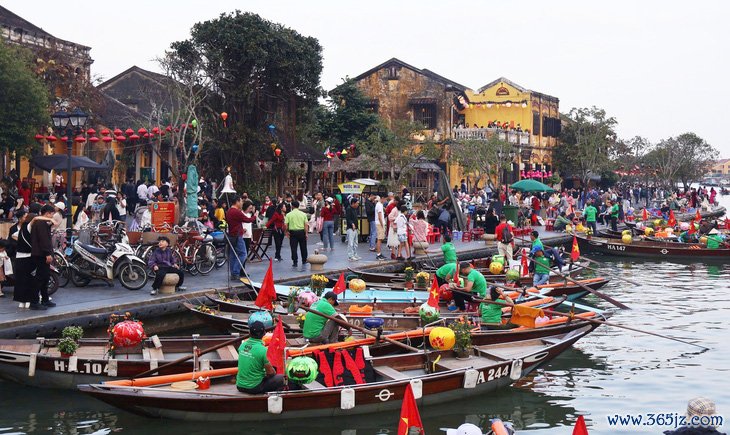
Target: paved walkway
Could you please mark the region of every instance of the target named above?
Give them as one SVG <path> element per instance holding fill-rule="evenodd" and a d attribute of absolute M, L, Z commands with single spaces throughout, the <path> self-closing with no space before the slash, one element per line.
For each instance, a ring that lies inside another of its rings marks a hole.
<path fill-rule="evenodd" d="M 21 325 L 38 324 L 54 320 L 69 319 L 75 316 L 116 311 L 180 300 L 184 297 L 191 298 L 200 296 L 215 289 L 226 289 L 241 283 L 229 280 L 228 266 L 213 271 L 207 276 L 185 276 L 186 292 L 173 295 L 149 295 L 150 285 L 139 291 L 131 291 L 122 287 L 117 280 L 112 288 L 100 281 L 93 281 L 88 287 L 78 288 L 69 283 L 67 287 L 60 288 L 52 299 L 58 305 L 45 311 L 33 311 L 19 308 L 17 303 L 12 300 L 12 287 L 5 290 L 6 296 L 0 299 L 0 329 Z M 358 248 L 362 260 L 355 262 L 348 262 L 345 243 L 336 243 L 335 251 L 325 253 L 329 258 L 323 273 L 329 276 L 335 276 L 349 267 L 356 268 L 365 268 L 390 266 L 397 267 L 399 262 L 390 260 L 384 261 L 375 261 L 375 253 L 368 251 L 368 243 L 361 243 Z M 273 262 L 274 277 L 276 282 L 303 280 L 307 280 L 312 273 L 307 265 L 304 271 L 292 267 L 291 256 L 287 240 L 282 249 L 283 262 Z M 475 242 L 456 242 L 455 246 L 459 254 L 486 255 L 495 248 L 494 242 L 473 241 Z M 268 266 L 268 261 L 253 263 L 248 263 L 246 268 L 251 280 L 261 282 Z M 541 230 L 542 238 L 548 243 L 552 240 L 565 239 L 565 233 L 546 232 Z M 429 251 L 432 258 L 439 264 L 442 260 L 440 245 L 432 245 Z M 308 248 L 310 254 L 323 246 L 317 245 L 318 237 L 310 237 Z M 424 255 L 418 258 L 429 261 Z M 273 248 L 268 253 L 273 256 Z"/>

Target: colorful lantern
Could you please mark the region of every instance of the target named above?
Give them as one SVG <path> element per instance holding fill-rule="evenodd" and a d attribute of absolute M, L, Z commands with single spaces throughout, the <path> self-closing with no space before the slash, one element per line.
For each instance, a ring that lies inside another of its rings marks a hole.
<path fill-rule="evenodd" d="M 198 144 L 194 144 L 193 143 L 192 148 L 193 153 L 197 153 L 199 148 L 199 145 Z"/>
<path fill-rule="evenodd" d="M 278 148 L 274 150 L 275 155 L 278 157 L 281 155 L 282 150 Z"/>
<path fill-rule="evenodd" d="M 317 378 L 319 371 L 317 362 L 310 357 L 304 356 L 294 357 L 287 365 L 286 370 L 287 378 L 291 381 L 300 384 L 307 384 L 312 382 Z"/>
<path fill-rule="evenodd" d="M 134 141 L 135 140 L 141 139 L 140 138 L 140 136 L 136 134 L 133 134 L 129 136 L 129 139 Z"/>
<path fill-rule="evenodd" d="M 126 138 L 124 136 L 120 135 L 116 136 L 115 138 L 117 142 L 122 142 L 126 140 Z"/>
<path fill-rule="evenodd" d="M 320 299 L 314 292 L 308 290 L 300 292 L 297 296 L 298 303 L 302 306 L 309 307 Z"/>
<path fill-rule="evenodd" d="M 103 142 L 108 143 L 112 141 L 113 139 L 109 136 L 104 136 L 102 139 Z"/>
<path fill-rule="evenodd" d="M 520 178 L 524 179 L 525 177 L 526 179 L 526 174 L 524 170 L 523 169 L 520 173 Z"/>
<path fill-rule="evenodd" d="M 520 272 L 515 269 L 511 269 L 506 272 L 506 280 L 516 282 L 520 280 Z"/>
<path fill-rule="evenodd" d="M 494 262 L 491 262 L 489 267 L 490 273 L 494 274 L 492 275 L 497 275 L 501 273 L 502 272 L 504 267 L 501 263 L 493 261 Z"/>
<path fill-rule="evenodd" d="M 273 327 L 273 319 L 271 315 L 268 311 L 255 311 L 249 316 L 248 323 L 249 327 L 253 323 L 257 321 L 263 323 L 265 328 L 269 328 Z"/>
<path fill-rule="evenodd" d="M 46 141 L 47 140 L 51 142 L 55 142 L 57 139 L 54 135 L 50 135 L 46 137 Z"/>
<path fill-rule="evenodd" d="M 138 133 L 141 137 L 142 136 L 147 133 L 149 132 L 143 127 L 141 127 L 140 129 L 139 127 Z"/>
<path fill-rule="evenodd" d="M 365 290 L 366 286 L 366 284 L 364 280 L 360 279 L 354 279 L 350 280 L 349 285 L 350 290 L 356 293 L 360 293 Z"/>
<path fill-rule="evenodd" d="M 160 128 L 158 127 L 153 127 L 151 131 L 152 133 L 157 134 L 160 132 Z"/>
<path fill-rule="evenodd" d="M 220 115 L 223 121 L 223 126 L 226 127 L 227 127 L 227 120 L 228 114 L 226 112 L 222 112 Z"/>
<path fill-rule="evenodd" d="M 141 343 L 146 336 L 141 321 L 126 320 L 116 324 L 113 328 L 113 342 L 116 347 L 131 347 Z"/>
<path fill-rule="evenodd" d="M 443 284 L 439 289 L 439 299 L 442 300 L 447 301 L 447 302 L 452 300 L 453 298 L 453 294 L 449 286 L 449 284 Z"/>
<path fill-rule="evenodd" d="M 66 136 L 62 136 L 60 140 L 63 142 L 67 142 L 68 141 L 68 137 Z"/>
<path fill-rule="evenodd" d="M 341 152 L 341 155 L 347 155 L 348 153 L 347 149 L 343 149 Z"/>
<path fill-rule="evenodd" d="M 45 139 L 45 137 L 44 136 L 40 134 L 36 134 L 35 136 L 35 140 L 39 141 L 39 142 Z"/>
<path fill-rule="evenodd" d="M 625 244 L 631 244 L 633 240 L 632 236 L 629 234 L 625 234 L 627 235 L 623 235 L 621 241 Z"/>
<path fill-rule="evenodd" d="M 95 136 L 93 136 L 88 139 L 90 143 L 95 143 L 99 141 L 99 138 Z"/>
<path fill-rule="evenodd" d="M 439 319 L 440 315 L 439 309 L 430 305 L 427 302 L 422 304 L 419 308 L 419 315 L 421 319 L 424 323 L 430 323 L 435 321 Z"/>
<path fill-rule="evenodd" d="M 456 339 L 454 331 L 452 329 L 445 327 L 434 327 L 429 334 L 429 342 L 432 347 L 436 350 L 450 350 L 454 347 Z"/>
<path fill-rule="evenodd" d="M 85 138 L 82 136 L 77 136 L 75 139 L 76 142 L 78 143 L 82 143 L 86 142 L 86 138 Z"/>
<path fill-rule="evenodd" d="M 128 136 L 130 136 L 134 134 L 135 133 L 133 129 L 129 128 L 126 131 L 125 129 L 125 134 Z"/>
<path fill-rule="evenodd" d="M 105 128 L 101 130 L 100 133 L 103 136 L 107 136 L 111 133 L 109 129 Z"/>
<path fill-rule="evenodd" d="M 115 128 L 113 132 L 115 136 L 118 136 L 123 134 L 122 130 L 118 128 Z"/>
<path fill-rule="evenodd" d="M 197 128 L 198 124 L 198 123 L 197 119 L 193 119 L 190 125 L 193 128 Z"/>
<path fill-rule="evenodd" d="M 90 128 L 86 131 L 87 135 L 95 135 L 96 133 L 95 129 L 91 128 Z"/>

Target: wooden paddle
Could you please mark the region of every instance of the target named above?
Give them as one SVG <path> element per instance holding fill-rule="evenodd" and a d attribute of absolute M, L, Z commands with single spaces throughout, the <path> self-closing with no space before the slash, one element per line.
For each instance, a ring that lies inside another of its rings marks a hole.
<path fill-rule="evenodd" d="M 693 343 L 673 337 L 667 336 L 652 332 L 638 329 L 610 322 L 595 319 L 580 317 L 579 320 L 585 320 L 597 324 L 611 326 L 636 332 L 642 333 L 659 337 L 698 347 L 704 350 L 709 350 L 709 348 Z M 475 302 L 492 304 L 511 307 L 512 305 L 500 302 L 476 298 L 472 298 Z M 544 312 L 556 316 L 570 318 L 573 316 L 568 315 L 548 309 L 540 309 Z M 452 290 L 461 293 L 471 295 L 471 292 L 464 292 L 457 290 Z"/>
<path fill-rule="evenodd" d="M 148 370 L 130 377 L 132 379 L 143 377 L 150 374 L 155 373 L 164 368 L 182 363 L 194 357 L 196 354 L 191 354 L 184 357 L 179 358 L 175 360 L 153 369 Z M 223 342 L 219 344 L 208 348 L 198 352 L 198 355 L 203 355 L 221 348 L 232 344 L 248 337 L 246 336 L 239 336 Z"/>
<path fill-rule="evenodd" d="M 343 327 L 355 329 L 365 334 L 376 338 L 380 338 L 388 342 L 407 350 L 411 352 L 420 352 L 420 350 L 395 340 L 383 335 L 377 336 L 380 335 L 367 329 L 350 323 L 345 321 L 340 318 L 328 315 L 315 310 L 311 308 L 300 305 L 299 308 L 316 315 L 318 315 L 333 321 Z"/>

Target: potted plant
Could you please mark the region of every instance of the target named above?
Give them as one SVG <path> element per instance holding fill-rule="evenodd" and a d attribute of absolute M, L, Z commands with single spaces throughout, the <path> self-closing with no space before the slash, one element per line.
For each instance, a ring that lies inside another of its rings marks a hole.
<path fill-rule="evenodd" d="M 65 337 L 58 341 L 58 348 L 60 353 L 63 358 L 67 358 L 71 356 L 75 353 L 79 346 L 77 342 L 73 338 L 69 337 Z"/>
<path fill-rule="evenodd" d="M 326 276 L 316 274 L 311 276 L 310 287 L 313 292 L 320 298 L 325 287 L 329 280 Z"/>
<path fill-rule="evenodd" d="M 79 326 L 68 326 L 63 329 L 61 334 L 62 338 L 70 338 L 77 342 L 83 337 L 83 329 Z"/>
<path fill-rule="evenodd" d="M 455 337 L 455 344 L 453 350 L 457 354 L 457 358 L 469 358 L 471 355 L 472 346 L 471 333 L 472 326 L 468 320 L 464 318 L 459 318 L 448 326 L 454 331 Z"/>
<path fill-rule="evenodd" d="M 423 271 L 422 271 L 417 274 L 416 275 L 416 287 L 422 289 L 428 288 L 428 284 L 430 279 L 430 273 Z"/>
<path fill-rule="evenodd" d="M 405 281 L 405 288 L 409 289 L 413 289 L 414 271 L 413 267 L 407 266 L 404 271 Z"/>

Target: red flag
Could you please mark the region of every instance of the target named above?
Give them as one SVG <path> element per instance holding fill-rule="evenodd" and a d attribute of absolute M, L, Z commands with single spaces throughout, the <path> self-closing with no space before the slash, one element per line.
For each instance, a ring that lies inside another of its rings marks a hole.
<path fill-rule="evenodd" d="M 577 420 L 573 430 L 572 435 L 588 435 L 588 431 L 585 422 L 584 418 L 581 414 Z"/>
<path fill-rule="evenodd" d="M 702 219 L 699 207 L 696 211 L 695 220 L 699 222 L 702 220 Z"/>
<path fill-rule="evenodd" d="M 647 210 L 645 207 L 642 212 L 642 219 L 643 221 L 647 221 L 648 219 L 648 215 Z"/>
<path fill-rule="evenodd" d="M 521 261 L 521 266 L 522 270 L 521 272 L 522 276 L 526 276 L 529 275 L 529 268 L 527 254 L 527 249 L 523 248 L 522 256 Z"/>
<path fill-rule="evenodd" d="M 429 293 L 429 297 L 427 303 L 430 306 L 437 308 L 439 307 L 439 288 L 437 280 L 435 275 L 434 275 L 431 288 Z"/>
<path fill-rule="evenodd" d="M 286 338 L 281 317 L 279 317 L 275 328 L 267 349 L 267 358 L 271 364 L 276 370 L 277 374 L 284 374 L 285 367 L 284 358 L 284 354 L 286 343 Z"/>
<path fill-rule="evenodd" d="M 397 435 L 408 435 L 410 426 L 419 428 L 419 433 L 423 435 L 425 433 L 417 406 L 410 383 L 406 387 L 401 410 Z"/>
<path fill-rule="evenodd" d="M 333 292 L 336 294 L 340 294 L 344 292 L 346 289 L 346 285 L 345 281 L 344 272 L 341 272 L 337 282 L 336 283 L 333 288 Z"/>
<path fill-rule="evenodd" d="M 673 228 L 677 223 L 673 210 L 670 210 L 669 214 L 669 218 L 667 224 L 668 226 Z"/>
<path fill-rule="evenodd" d="M 458 261 L 457 262 L 457 263 L 454 276 L 453 279 L 454 279 L 454 283 L 458 286 L 460 282 L 460 278 L 459 273 L 460 273 L 460 269 Z"/>
<path fill-rule="evenodd" d="M 580 256 L 580 252 L 578 244 L 576 235 L 574 234 L 573 242 L 572 246 L 571 255 L 571 261 L 574 262 L 578 261 L 578 260 Z"/>
<path fill-rule="evenodd" d="M 271 260 L 255 302 L 255 305 L 268 310 L 273 310 L 273 301 L 275 301 L 277 297 L 274 285 L 272 260 Z"/>
<path fill-rule="evenodd" d="M 690 235 L 695 233 L 695 224 L 694 220 L 689 222 L 689 227 L 688 234 Z"/>

